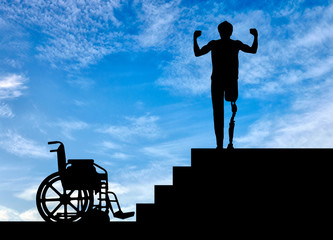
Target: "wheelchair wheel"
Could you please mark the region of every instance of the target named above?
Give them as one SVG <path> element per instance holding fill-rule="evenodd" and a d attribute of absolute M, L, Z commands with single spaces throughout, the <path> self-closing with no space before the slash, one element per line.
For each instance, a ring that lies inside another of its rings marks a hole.
<path fill-rule="evenodd" d="M 78 221 L 82 218 L 83 214 L 89 210 L 93 207 L 93 195 L 92 191 L 84 190 L 65 190 L 62 185 L 59 172 L 56 172 L 47 177 L 41 184 L 38 189 L 36 197 L 37 208 L 40 214 L 45 221 L 50 222 L 73 222 Z"/>

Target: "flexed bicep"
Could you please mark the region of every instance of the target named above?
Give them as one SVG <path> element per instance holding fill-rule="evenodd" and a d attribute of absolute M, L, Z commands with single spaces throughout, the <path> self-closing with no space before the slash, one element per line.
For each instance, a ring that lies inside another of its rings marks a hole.
<path fill-rule="evenodd" d="M 251 48 L 253 47 L 251 47 L 246 44 L 241 44 L 240 46 L 240 50 L 247 53 L 255 53 L 254 49 Z"/>
<path fill-rule="evenodd" d="M 253 53 L 254 55 L 257 51 L 258 47 L 258 33 L 256 29 L 250 29 L 250 33 L 254 36 L 253 42 L 251 47 L 247 45 L 240 42 L 240 48 L 238 48 L 244 52 L 249 53 Z"/>
<path fill-rule="evenodd" d="M 194 34 L 194 53 L 196 57 L 197 57 L 207 54 L 210 50 L 211 52 L 211 45 L 212 45 L 210 41 L 207 45 L 203 46 L 200 50 L 200 48 L 197 42 L 197 38 L 201 35 L 201 31 L 199 35 L 199 31 L 196 31 Z"/>
<path fill-rule="evenodd" d="M 200 49 L 199 47 L 199 51 L 195 52 L 195 56 L 197 57 L 207 54 L 211 49 L 209 45 L 210 44 L 208 44 L 204 46 Z"/>

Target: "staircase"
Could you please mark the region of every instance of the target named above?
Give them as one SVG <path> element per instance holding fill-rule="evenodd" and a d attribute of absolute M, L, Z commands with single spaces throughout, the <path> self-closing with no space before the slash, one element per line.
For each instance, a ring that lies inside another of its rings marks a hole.
<path fill-rule="evenodd" d="M 248 228 L 259 227 L 271 227 L 278 228 L 302 224 L 309 225 L 324 223 L 326 218 L 332 218 L 332 159 L 333 149 L 236 149 L 231 151 L 227 150 L 203 149 L 191 149 L 191 167 L 173 167 L 173 185 L 156 185 L 154 203 L 144 204 L 137 204 L 137 223 L 144 225 L 180 225 L 185 224 L 200 227 L 204 224 L 211 225 Z"/>
<path fill-rule="evenodd" d="M 164 185 L 155 186 L 155 201 L 151 204 L 137 204 L 137 222 L 84 223 L 56 224 L 41 222 L 0 222 L 0 228 L 3 234 L 7 232 L 11 234 L 24 233 L 24 236 L 45 237 L 41 232 L 50 232 L 54 238 L 74 237 L 78 238 L 92 235 L 96 238 L 108 236 L 119 236 L 125 239 L 142 237 L 146 239 L 166 238 L 179 239 L 188 239 L 199 236 L 205 239 L 225 238 L 240 239 L 251 237 L 266 239 L 285 238 L 297 238 L 303 237 L 314 239 L 325 239 L 332 234 L 332 168 L 332 159 L 333 149 L 236 149 L 232 151 L 209 149 L 191 149 L 191 167 L 173 167 L 173 185 Z"/>

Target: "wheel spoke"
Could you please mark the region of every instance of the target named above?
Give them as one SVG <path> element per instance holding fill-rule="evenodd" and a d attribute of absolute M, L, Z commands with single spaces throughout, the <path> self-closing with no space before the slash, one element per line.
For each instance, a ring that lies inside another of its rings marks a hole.
<path fill-rule="evenodd" d="M 79 209 L 76 207 L 70 202 L 69 201 L 69 205 L 76 211 L 79 212 Z"/>
<path fill-rule="evenodd" d="M 51 185 L 49 185 L 52 190 L 60 197 L 63 195 L 55 188 Z"/>
<path fill-rule="evenodd" d="M 83 203 L 82 199 L 81 190 L 79 190 L 78 193 L 77 207 L 79 210 L 81 204 L 81 211 L 82 209 Z"/>
<path fill-rule="evenodd" d="M 71 196 L 71 194 L 76 190 L 72 190 L 66 195 Z"/>
<path fill-rule="evenodd" d="M 64 216 L 66 221 L 67 219 L 67 212 L 68 214 L 67 209 L 67 204 L 64 204 Z"/>
<path fill-rule="evenodd" d="M 80 197 L 74 197 L 69 199 L 72 201 L 77 200 L 84 200 L 84 198 Z"/>
<path fill-rule="evenodd" d="M 48 198 L 43 201 L 49 202 L 47 201 L 60 201 L 60 198 Z"/>
<path fill-rule="evenodd" d="M 61 207 L 62 203 L 60 202 L 53 210 L 51 213 L 51 215 L 55 215 L 53 214 Z"/>

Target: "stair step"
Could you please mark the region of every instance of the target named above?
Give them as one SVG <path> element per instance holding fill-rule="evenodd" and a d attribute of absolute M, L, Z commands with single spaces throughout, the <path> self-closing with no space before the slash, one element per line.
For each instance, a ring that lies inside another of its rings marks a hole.
<path fill-rule="evenodd" d="M 158 214 L 158 212 L 156 210 L 156 205 L 152 203 L 140 203 L 136 204 L 136 221 L 139 222 L 150 222 L 154 221 L 156 214 Z"/>
<path fill-rule="evenodd" d="M 192 173 L 193 171 L 191 167 L 187 166 L 175 166 L 177 167 L 173 167 L 173 186 L 182 186 L 191 184 L 192 180 Z"/>
<path fill-rule="evenodd" d="M 170 204 L 170 202 L 174 200 L 174 187 L 171 185 L 155 185 L 154 194 L 155 192 L 154 200 L 155 204 Z"/>
<path fill-rule="evenodd" d="M 211 149 L 191 149 L 191 166 L 196 169 L 199 168 L 203 169 L 210 168 L 214 168 L 218 166 L 222 163 L 226 164 L 237 165 L 244 168 L 251 167 L 255 167 L 268 166 L 272 167 L 276 164 L 281 166 L 290 163 L 295 164 L 296 162 L 300 163 L 305 160 L 316 160 L 319 158 L 323 161 L 333 154 L 333 149 L 322 149 L 316 148 L 318 149 L 239 149 L 229 150 L 225 149 L 221 150 Z"/>

